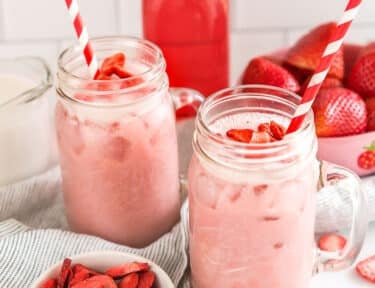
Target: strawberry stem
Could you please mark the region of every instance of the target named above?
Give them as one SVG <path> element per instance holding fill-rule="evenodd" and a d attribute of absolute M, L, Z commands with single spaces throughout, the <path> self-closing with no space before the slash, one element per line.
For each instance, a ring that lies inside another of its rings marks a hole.
<path fill-rule="evenodd" d="M 375 151 L 375 141 L 374 141 L 369 145 L 371 146 L 366 146 L 362 148 L 369 151 Z"/>

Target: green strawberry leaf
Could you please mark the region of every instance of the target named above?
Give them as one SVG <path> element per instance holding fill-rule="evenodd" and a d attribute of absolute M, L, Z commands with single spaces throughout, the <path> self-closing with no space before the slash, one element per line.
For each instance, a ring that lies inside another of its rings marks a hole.
<path fill-rule="evenodd" d="M 366 146 L 362 148 L 368 151 L 375 151 L 375 141 L 374 141 L 369 145 L 371 146 Z"/>

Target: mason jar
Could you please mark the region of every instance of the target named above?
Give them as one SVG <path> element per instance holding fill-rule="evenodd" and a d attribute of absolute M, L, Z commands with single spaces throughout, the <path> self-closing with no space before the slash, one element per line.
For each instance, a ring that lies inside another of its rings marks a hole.
<path fill-rule="evenodd" d="M 168 88 L 168 80 L 165 70 L 165 62 L 161 51 L 152 43 L 141 39 L 128 37 L 105 37 L 92 39 L 92 44 L 99 61 L 120 51 L 126 55 L 126 68 L 133 76 L 125 79 L 105 80 L 90 80 L 84 58 L 79 46 L 73 46 L 63 51 L 58 60 L 58 70 L 56 119 L 57 135 L 62 175 L 62 181 L 66 213 L 71 230 L 99 236 L 111 241 L 135 247 L 144 247 L 171 229 L 179 218 L 180 197 L 179 192 L 177 144 L 173 103 Z"/>
<path fill-rule="evenodd" d="M 259 124 L 273 120 L 286 128 L 299 102 L 299 96 L 286 90 L 268 86 L 256 86 L 248 85 L 223 90 L 209 97 L 201 106 L 197 117 L 193 143 L 194 152 L 189 169 L 190 260 L 193 288 L 209 288 L 248 287 L 267 288 L 271 287 L 286 288 L 308 288 L 312 276 L 315 272 L 338 270 L 345 268 L 352 264 L 359 252 L 363 242 L 367 225 L 365 196 L 360 188 L 359 178 L 347 169 L 316 160 L 317 142 L 312 111 L 308 114 L 306 120 L 300 129 L 279 141 L 267 143 L 246 143 L 236 142 L 225 136 L 229 129 L 251 129 L 256 130 Z M 332 186 L 342 195 L 349 195 L 353 206 L 352 229 L 345 248 L 335 253 L 324 252 L 316 248 L 314 234 L 316 196 L 322 186 Z"/>

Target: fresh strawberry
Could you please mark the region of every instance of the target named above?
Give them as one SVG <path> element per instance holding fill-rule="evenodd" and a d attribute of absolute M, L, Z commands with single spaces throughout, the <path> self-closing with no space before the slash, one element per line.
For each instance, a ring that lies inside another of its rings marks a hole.
<path fill-rule="evenodd" d="M 328 251 L 332 252 L 342 250 L 345 246 L 347 241 L 343 236 L 336 234 L 327 234 L 322 236 L 321 236 L 318 242 L 318 245 L 320 249 L 324 251 Z"/>
<path fill-rule="evenodd" d="M 375 131 L 375 97 L 373 97 L 365 100 L 366 104 L 367 112 L 367 131 Z"/>
<path fill-rule="evenodd" d="M 361 58 L 361 57 L 371 53 L 375 52 L 375 42 L 371 42 L 369 43 L 360 50 L 358 57 L 358 59 Z"/>
<path fill-rule="evenodd" d="M 367 124 L 367 118 L 366 105 L 363 99 L 355 92 L 345 88 L 337 87 L 336 88 L 322 89 L 317 96 L 312 107 L 314 111 L 316 130 L 318 137 L 328 137 L 343 136 L 357 134 L 364 132 Z"/>
<path fill-rule="evenodd" d="M 301 85 L 306 82 L 307 79 L 311 76 L 312 72 L 312 71 L 305 69 L 301 69 L 295 66 L 291 65 L 286 62 L 284 62 L 283 65 L 283 67 L 291 73 L 299 83 Z"/>
<path fill-rule="evenodd" d="M 352 68 L 358 59 L 358 57 L 363 49 L 362 46 L 354 44 L 345 44 L 343 45 L 344 53 L 344 57 L 345 69 L 344 78 L 345 84 Z"/>
<path fill-rule="evenodd" d="M 375 168 L 375 141 L 373 142 L 372 142 L 370 146 L 365 147 L 363 148 L 367 151 L 361 153 L 358 158 L 357 161 L 358 166 L 363 169 L 367 169 L 366 170 Z"/>
<path fill-rule="evenodd" d="M 227 137 L 238 142 L 248 143 L 251 141 L 253 134 L 254 131 L 250 129 L 231 129 L 226 132 Z"/>
<path fill-rule="evenodd" d="M 329 76 L 325 78 L 322 84 L 320 89 L 333 88 L 338 87 L 342 87 L 343 85 L 342 81 L 339 79 L 332 77 Z M 302 86 L 300 92 L 301 95 L 303 95 L 308 84 L 311 79 L 311 76 L 307 78 L 305 82 Z"/>
<path fill-rule="evenodd" d="M 372 256 L 362 261 L 357 264 L 356 269 L 357 273 L 363 278 L 370 282 L 375 283 L 375 256 Z"/>
<path fill-rule="evenodd" d="M 244 73 L 242 80 L 242 84 L 262 84 L 275 86 L 289 90 L 295 92 L 299 91 L 300 87 L 298 82 L 291 73 L 290 73 L 284 68 L 264 58 L 259 57 L 254 59 L 250 61 Z"/>
<path fill-rule="evenodd" d="M 362 97 L 366 98 L 375 97 L 375 52 L 371 52 L 359 58 L 352 69 L 348 79 L 348 87 L 359 93 Z"/>
<path fill-rule="evenodd" d="M 332 22 L 324 24 L 317 27 L 304 36 L 289 50 L 286 61 L 291 65 L 295 66 L 302 69 L 306 69 L 311 71 L 315 71 L 320 61 L 322 55 L 327 45 L 332 32 L 336 29 L 336 24 Z M 330 69 L 328 75 L 335 77 L 339 79 L 343 79 L 344 75 L 344 66 L 343 47 L 337 53 L 334 58 Z"/>

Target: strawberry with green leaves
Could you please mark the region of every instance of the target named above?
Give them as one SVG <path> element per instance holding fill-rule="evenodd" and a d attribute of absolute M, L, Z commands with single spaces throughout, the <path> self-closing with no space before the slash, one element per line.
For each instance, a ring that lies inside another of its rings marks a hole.
<path fill-rule="evenodd" d="M 357 160 L 357 163 L 360 168 L 368 170 L 371 169 L 375 168 L 375 141 L 373 141 L 370 146 L 364 147 L 364 148 L 366 151 L 360 154 Z"/>

